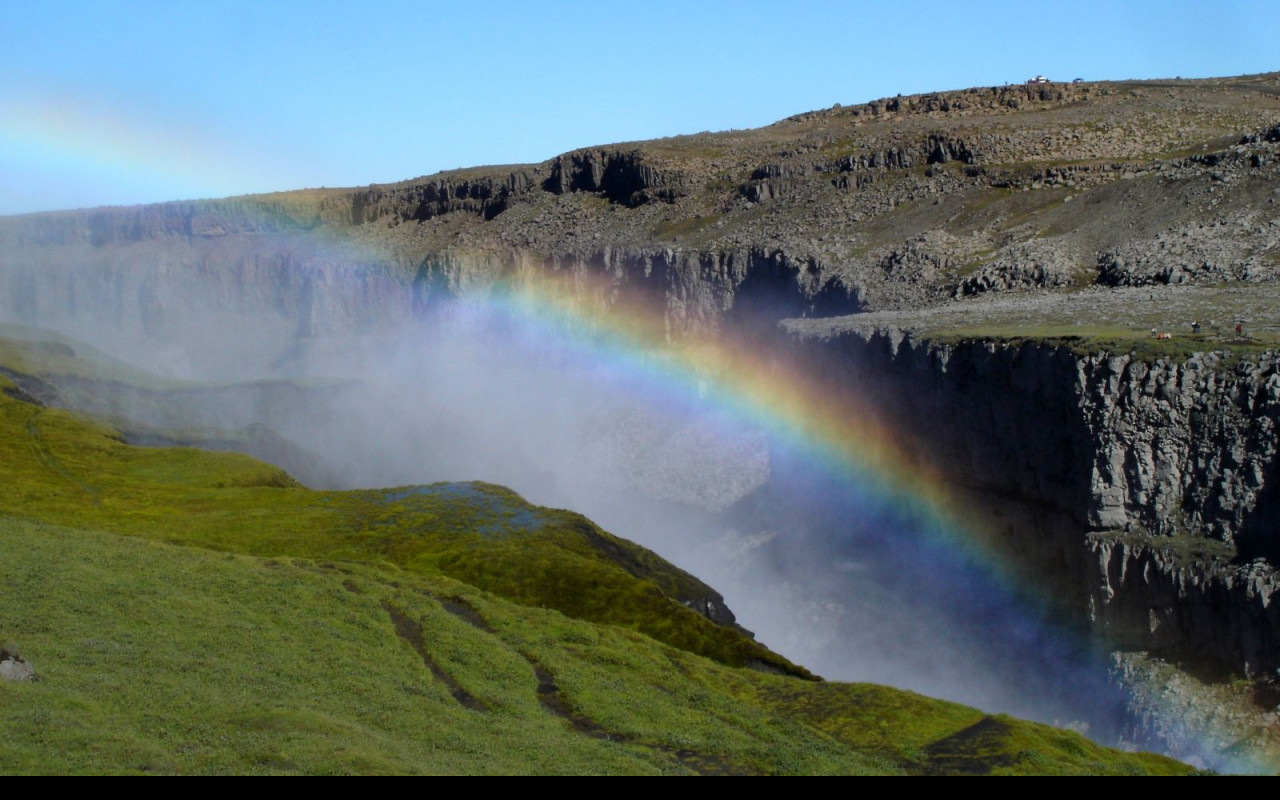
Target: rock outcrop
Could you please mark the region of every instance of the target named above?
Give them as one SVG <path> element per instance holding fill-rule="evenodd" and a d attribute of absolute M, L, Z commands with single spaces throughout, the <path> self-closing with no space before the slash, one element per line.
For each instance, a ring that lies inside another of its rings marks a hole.
<path fill-rule="evenodd" d="M 491 219 L 505 211 L 512 197 L 534 186 L 537 174 L 535 170 L 517 169 L 505 175 L 481 174 L 471 177 L 461 174 L 432 178 L 384 187 L 374 186 L 351 194 L 348 220 L 350 224 L 357 225 L 390 220 L 394 223 L 414 221 L 422 222 L 441 215 L 457 212 L 477 215 L 486 220 Z"/>
<path fill-rule="evenodd" d="M 551 163 L 549 176 L 544 184 L 546 190 L 556 194 L 571 192 L 592 192 L 600 194 L 612 202 L 633 208 L 654 201 L 672 202 L 683 194 L 686 180 L 678 171 L 664 170 L 647 163 L 641 152 L 634 150 L 629 152 L 595 149 L 574 151 L 558 157 Z"/>
<path fill-rule="evenodd" d="M 4 646 L 0 646 L 0 680 L 13 681 L 31 681 L 35 679 L 34 668 L 30 663 L 14 650 Z"/>
<path fill-rule="evenodd" d="M 1000 508 L 988 523 L 1002 534 L 999 545 L 1060 597 L 1078 606 L 1105 647 L 1155 652 L 1216 674 L 1238 671 L 1257 677 L 1280 669 L 1280 604 L 1273 603 L 1280 575 L 1280 357 L 1273 351 L 1235 362 L 1211 352 L 1179 360 L 1140 361 L 1128 355 L 1082 354 L 1064 345 L 969 342 L 938 344 L 908 338 L 900 331 L 865 329 L 824 336 L 812 332 L 797 337 L 795 358 L 812 359 L 813 371 L 830 376 L 833 391 L 858 391 L 903 435 L 902 447 L 941 471 L 971 508 Z M 1009 517 L 1018 506 L 1031 512 Z"/>

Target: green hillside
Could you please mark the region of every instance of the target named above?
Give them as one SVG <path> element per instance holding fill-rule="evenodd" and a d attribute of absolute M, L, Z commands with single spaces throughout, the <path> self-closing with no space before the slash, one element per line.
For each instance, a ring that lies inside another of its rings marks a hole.
<path fill-rule="evenodd" d="M 0 706 L 7 712 L 0 767 L 4 773 L 123 772 L 196 773 L 978 773 L 1179 773 L 1190 768 L 1160 757 L 1106 750 L 1070 733 L 882 687 L 820 682 L 739 632 L 687 608 L 712 590 L 642 548 L 611 536 L 577 514 L 531 506 L 503 487 L 474 483 L 353 492 L 311 492 L 276 468 L 237 454 L 129 446 L 114 427 L 36 404 L 26 388 L 39 370 L 25 345 L 26 361 L 10 347 L 0 389 L 0 586 L 0 642 L 34 666 L 35 681 L 0 682 Z"/>

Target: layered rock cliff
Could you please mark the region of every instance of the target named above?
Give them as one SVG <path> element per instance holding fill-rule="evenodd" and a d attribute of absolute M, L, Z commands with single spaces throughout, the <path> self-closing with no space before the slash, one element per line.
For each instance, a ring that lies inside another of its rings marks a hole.
<path fill-rule="evenodd" d="M 194 303 L 308 335 L 375 327 L 410 316 L 436 291 L 468 291 L 502 277 L 542 271 L 603 275 L 613 292 L 644 296 L 666 315 L 673 335 L 715 332 L 728 316 L 770 319 L 925 307 L 963 297 L 1105 285 L 1272 283 L 1280 260 L 1280 233 L 1274 209 L 1280 187 L 1280 79 L 1265 75 L 1218 81 L 1165 81 L 981 88 L 889 99 L 801 114 L 766 128 L 588 148 L 532 165 L 459 170 L 388 185 L 14 217 L 0 222 L 0 301 L 6 316 L 49 321 L 92 313 L 104 322 L 160 335 L 189 316 Z"/>
<path fill-rule="evenodd" d="M 1280 669 L 1280 576 L 1276 570 L 1280 533 L 1280 360 L 1274 350 L 1236 359 L 1214 352 L 1148 362 L 1123 354 L 1080 352 L 1078 344 L 973 342 L 938 343 L 906 337 L 900 329 L 837 329 L 816 323 L 794 326 L 795 357 L 805 359 L 838 390 L 859 392 L 901 433 L 901 445 L 947 477 L 970 508 L 987 509 L 985 525 L 1000 532 L 996 546 L 1081 612 L 1104 648 L 1156 652 L 1203 674 L 1245 673 L 1260 678 Z"/>

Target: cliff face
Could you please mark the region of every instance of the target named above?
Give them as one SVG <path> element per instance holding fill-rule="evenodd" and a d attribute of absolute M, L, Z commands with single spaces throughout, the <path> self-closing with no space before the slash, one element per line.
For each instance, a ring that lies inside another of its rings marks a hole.
<path fill-rule="evenodd" d="M 1082 359 L 1077 369 L 1076 393 L 1094 444 L 1087 523 L 1100 529 L 1139 525 L 1154 533 L 1169 536 L 1195 531 L 1201 536 L 1236 546 L 1244 558 L 1277 556 L 1275 501 L 1277 476 L 1277 423 L 1280 419 L 1280 377 L 1274 352 L 1234 363 L 1213 352 L 1178 362 L 1143 363 L 1126 356 Z"/>
<path fill-rule="evenodd" d="M 1280 164 L 1280 77 L 1267 75 L 1226 80 L 999 87 L 901 97 L 801 114 L 764 128 L 580 149 L 538 164 L 458 170 L 387 185 L 23 216 L 0 221 L 0 279 L 10 313 L 47 314 L 65 306 L 103 301 L 121 320 L 178 308 L 188 292 L 164 294 L 173 277 L 208 276 L 212 301 L 231 304 L 215 273 L 237 273 L 271 297 L 241 291 L 247 314 L 285 316 L 306 330 L 344 330 L 361 319 L 403 313 L 389 284 L 413 283 L 418 290 L 469 284 L 530 269 L 582 270 L 614 277 L 619 291 L 641 290 L 666 307 L 673 335 L 711 331 L 740 304 L 759 305 L 761 283 L 777 304 L 771 317 L 918 308 L 962 297 L 1090 285 L 1123 286 L 1275 281 L 1280 235 L 1274 212 Z M 55 273 L 67 265 L 95 270 L 100 285 L 71 283 Z"/>
<path fill-rule="evenodd" d="M 501 278 L 517 282 L 549 273 L 571 282 L 582 278 L 595 308 L 605 313 L 621 298 L 646 305 L 666 321 L 673 336 L 714 333 L 724 325 L 770 325 L 780 317 L 855 312 L 862 308 L 856 290 L 826 275 L 820 263 L 757 247 L 707 253 L 652 246 L 605 246 L 544 256 L 524 251 L 444 251 L 412 257 L 365 245 L 354 237 L 286 229 L 247 232 L 258 220 L 218 216 L 226 232 L 202 235 L 168 234 L 190 223 L 214 224 L 185 208 L 146 208 L 108 214 L 122 218 L 132 213 L 156 223 L 153 235 L 98 237 L 85 219 L 57 220 L 49 227 L 42 218 L 11 225 L 0 236 L 0 312 L 8 320 L 68 330 L 89 339 L 101 336 L 154 340 L 187 340 L 245 327 L 278 337 L 342 336 L 394 328 L 416 319 L 432 304 L 486 290 Z M 116 219 L 107 227 L 136 232 L 135 224 Z"/>
<path fill-rule="evenodd" d="M 1258 677 L 1280 667 L 1280 606 L 1271 603 L 1280 583 L 1275 567 L 1280 539 L 1277 497 L 1280 492 L 1280 366 L 1274 351 L 1236 362 L 1214 353 L 1149 364 L 1126 355 L 1080 354 L 1065 346 L 972 342 L 937 344 L 904 338 L 900 331 L 865 329 L 825 336 L 811 332 L 796 335 L 794 357 L 808 360 L 838 388 L 866 395 L 903 435 L 901 444 L 920 459 L 939 468 L 970 506 L 987 510 L 988 524 L 999 533 L 997 546 L 1085 615 L 1106 648 L 1157 652 L 1208 672 L 1241 670 Z"/>

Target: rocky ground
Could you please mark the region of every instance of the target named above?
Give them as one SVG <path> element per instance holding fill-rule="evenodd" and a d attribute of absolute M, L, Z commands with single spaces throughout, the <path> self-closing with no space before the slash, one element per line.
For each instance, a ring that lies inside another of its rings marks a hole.
<path fill-rule="evenodd" d="M 1253 341 L 1261 345 L 1280 343 L 1280 283 L 1268 282 L 1255 285 L 1161 285 L 1114 288 L 1091 286 L 1068 292 L 1006 292 L 915 309 L 872 312 L 829 318 L 787 320 L 786 328 L 807 334 L 883 328 L 896 328 L 923 335 L 991 331 L 1010 337 L 1077 336 L 1084 338 L 1118 332 L 1137 337 L 1149 336 L 1152 329 L 1169 335 L 1191 348 L 1213 349 L 1215 345 Z M 1241 324 L 1243 337 L 1236 334 L 1235 324 Z M 1200 322 L 1200 331 L 1192 329 L 1195 322 Z"/>

